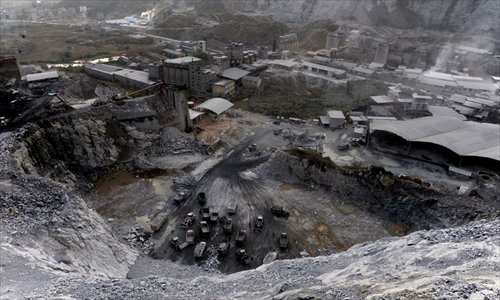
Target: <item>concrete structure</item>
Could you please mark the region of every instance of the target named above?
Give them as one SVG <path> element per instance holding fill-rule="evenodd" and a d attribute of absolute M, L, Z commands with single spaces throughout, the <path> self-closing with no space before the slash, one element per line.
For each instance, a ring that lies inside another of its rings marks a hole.
<path fill-rule="evenodd" d="M 255 90 L 259 88 L 261 84 L 262 80 L 260 79 L 262 78 L 250 76 L 245 76 L 242 78 L 242 82 L 243 86 L 244 87 L 248 89 L 253 89 Z"/>
<path fill-rule="evenodd" d="M 230 67 L 230 59 L 229 57 L 224 55 L 225 56 L 214 56 L 213 59 L 212 69 L 215 73 L 219 75 L 220 74 L 227 69 L 231 68 Z"/>
<path fill-rule="evenodd" d="M 164 63 L 163 73 L 164 71 L 164 82 L 167 84 L 188 88 L 191 93 L 202 93 L 210 90 L 213 82 L 216 81 L 216 75 L 213 71 L 201 69 L 201 59 L 188 56 L 175 59 L 166 60 Z"/>
<path fill-rule="evenodd" d="M 374 71 L 373 69 L 367 68 L 363 66 L 357 66 L 351 69 L 352 73 L 358 75 L 368 77 L 372 75 L 373 75 Z"/>
<path fill-rule="evenodd" d="M 206 42 L 204 41 L 181 41 L 180 45 L 180 49 L 182 53 L 183 53 L 187 56 L 191 56 L 198 52 L 202 53 L 206 52 Z"/>
<path fill-rule="evenodd" d="M 282 69 L 289 71 L 296 69 L 299 64 L 297 61 L 291 60 L 283 60 L 280 59 L 276 60 L 272 60 L 267 63 L 273 67 L 273 68 Z"/>
<path fill-rule="evenodd" d="M 215 97 L 225 97 L 234 94 L 235 90 L 235 83 L 233 80 L 223 79 L 212 84 L 212 95 Z"/>
<path fill-rule="evenodd" d="M 230 66 L 233 67 L 238 66 L 242 64 L 243 56 L 243 43 L 231 42 L 226 48 L 225 52 L 226 56 L 228 56 L 230 60 Z"/>
<path fill-rule="evenodd" d="M 389 52 L 390 48 L 388 44 L 379 44 L 377 48 L 375 56 L 373 62 L 374 63 L 378 65 L 384 66 L 387 62 Z"/>
<path fill-rule="evenodd" d="M 134 70 L 117 67 L 112 66 L 103 64 L 89 64 L 84 66 L 85 72 L 91 76 L 101 79 L 111 81 L 116 81 L 126 86 L 134 88 L 142 88 L 150 86 L 154 84 L 155 82 L 149 79 L 149 75 L 148 72 Z"/>
<path fill-rule="evenodd" d="M 339 48 L 340 48 L 345 45 L 344 44 L 346 39 L 346 37 L 344 34 L 335 32 L 330 32 L 327 34 L 326 43 L 326 49 Z"/>
<path fill-rule="evenodd" d="M 233 106 L 233 104 L 225 99 L 221 98 L 212 98 L 193 108 L 196 110 L 203 111 L 209 111 L 217 115 L 218 116 Z"/>
<path fill-rule="evenodd" d="M 495 161 L 496 163 L 500 162 L 500 126 L 496 124 L 481 123 L 468 121 L 463 121 L 453 116 L 449 117 L 438 116 L 440 117 L 427 117 L 403 121 L 394 121 L 376 120 L 372 121 L 370 128 L 372 132 L 379 131 L 386 131 L 401 137 L 411 143 L 427 143 L 441 146 L 452 151 L 461 157 L 476 157 L 489 159 Z"/>
<path fill-rule="evenodd" d="M 303 62 L 300 68 L 304 71 L 307 71 L 331 77 L 334 77 L 338 79 L 342 79 L 346 78 L 347 75 L 345 70 L 342 70 L 334 68 L 327 66 L 317 64 L 308 62 Z"/>
<path fill-rule="evenodd" d="M 166 48 L 162 50 L 162 54 L 166 57 L 170 59 L 177 58 L 184 56 L 186 55 L 180 51 L 179 51 L 171 49 Z"/>
<path fill-rule="evenodd" d="M 290 33 L 285 35 L 279 36 L 276 40 L 276 51 L 289 51 L 292 53 L 298 52 L 299 46 L 299 41 L 298 37 L 296 33 Z"/>
<path fill-rule="evenodd" d="M 16 57 L 14 56 L 0 56 L 0 77 L 7 79 L 15 78 L 20 80 L 21 76 L 20 71 L 20 67 Z"/>
<path fill-rule="evenodd" d="M 453 109 L 465 116 L 480 120 L 485 118 L 492 112 L 498 111 L 500 104 L 499 102 L 490 99 L 486 99 L 477 97 L 470 97 L 462 95 L 457 94 L 453 94 L 449 99 Z"/>
<path fill-rule="evenodd" d="M 334 128 L 339 128 L 343 126 L 345 122 L 345 116 L 342 111 L 335 110 L 331 110 L 327 112 L 327 115 L 330 121 L 329 126 L 331 128 L 336 129 Z"/>
<path fill-rule="evenodd" d="M 269 48 L 267 47 L 259 46 L 257 49 L 257 57 L 261 59 L 268 59 L 269 53 Z"/>
<path fill-rule="evenodd" d="M 461 92 L 466 93 L 472 95 L 476 93 L 485 92 L 494 92 L 498 91 L 499 87 L 493 83 L 486 81 L 481 77 L 459 76 L 446 73 L 437 72 L 431 71 L 427 71 L 417 78 L 421 83 L 455 92 Z"/>
<path fill-rule="evenodd" d="M 224 70 L 220 76 L 224 78 L 229 79 L 236 81 L 240 81 L 243 77 L 248 75 L 249 73 L 248 71 L 242 70 L 243 69 L 232 67 L 234 68 L 231 68 Z"/>
<path fill-rule="evenodd" d="M 43 81 L 47 81 L 57 79 L 59 78 L 59 73 L 56 71 L 48 71 L 44 72 L 31 74 L 26 75 L 26 81 L 29 83 L 31 83 Z"/>

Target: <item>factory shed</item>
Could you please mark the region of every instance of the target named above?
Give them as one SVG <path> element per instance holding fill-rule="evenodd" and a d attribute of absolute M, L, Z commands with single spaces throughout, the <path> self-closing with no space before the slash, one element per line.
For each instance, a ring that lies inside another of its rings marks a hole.
<path fill-rule="evenodd" d="M 193 107 L 197 110 L 207 110 L 214 113 L 214 114 L 219 115 L 221 114 L 233 106 L 233 103 L 230 102 L 225 99 L 221 98 L 212 98 L 195 107 Z"/>
<path fill-rule="evenodd" d="M 46 80 L 55 79 L 59 77 L 59 75 L 57 71 L 48 71 L 46 72 L 31 74 L 26 75 L 26 81 L 29 83 L 33 82 Z"/>
<path fill-rule="evenodd" d="M 373 101 L 377 104 L 381 104 L 394 103 L 394 100 L 389 98 L 388 96 L 384 95 L 379 95 L 375 96 L 372 96 L 370 97 L 372 101 Z"/>
<path fill-rule="evenodd" d="M 449 107 L 439 106 L 428 106 L 428 110 L 432 115 L 433 116 L 438 117 L 442 116 L 449 117 L 455 117 L 461 120 L 466 120 L 466 118 L 464 115 L 460 114 L 456 111 Z"/>
<path fill-rule="evenodd" d="M 485 158 L 500 162 L 500 126 L 496 124 L 481 123 L 468 121 L 463 121 L 455 117 L 445 116 L 435 117 L 434 116 L 402 121 L 396 121 L 376 120 L 372 121 L 371 128 L 371 132 L 380 131 L 386 131 L 401 137 L 409 142 L 413 142 L 428 143 L 441 146 L 450 150 L 462 157 L 474 157 Z"/>
<path fill-rule="evenodd" d="M 204 114 L 204 112 L 197 111 L 192 109 L 189 109 L 189 116 L 191 120 L 193 120 Z"/>
<path fill-rule="evenodd" d="M 319 116 L 319 125 L 322 125 L 328 127 L 330 124 L 330 118 L 327 116 Z"/>
<path fill-rule="evenodd" d="M 231 68 L 224 70 L 221 75 L 221 77 L 232 80 L 237 81 L 241 79 L 245 76 L 247 76 L 250 72 L 243 70 L 239 68 Z"/>

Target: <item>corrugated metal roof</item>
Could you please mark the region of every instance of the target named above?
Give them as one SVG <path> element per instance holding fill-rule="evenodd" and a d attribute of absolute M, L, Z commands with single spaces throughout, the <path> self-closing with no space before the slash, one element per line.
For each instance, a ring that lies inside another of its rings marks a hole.
<path fill-rule="evenodd" d="M 199 61 L 202 59 L 200 59 L 195 57 L 189 56 L 185 56 L 187 57 L 182 57 L 171 59 L 169 59 L 165 61 L 166 63 L 183 64 Z"/>
<path fill-rule="evenodd" d="M 317 69 L 322 70 L 336 74 L 341 75 L 346 73 L 346 71 L 344 70 L 334 68 L 326 66 L 313 63 L 309 62 L 303 62 L 302 65 Z"/>
<path fill-rule="evenodd" d="M 321 124 L 325 125 L 329 125 L 330 123 L 330 118 L 327 116 L 319 116 L 319 117 Z"/>
<path fill-rule="evenodd" d="M 466 101 L 467 97 L 462 95 L 456 94 L 452 94 L 454 95 L 451 95 L 449 99 L 450 101 L 463 104 Z"/>
<path fill-rule="evenodd" d="M 192 120 L 198 117 L 199 116 L 204 114 L 204 112 L 197 111 L 190 109 L 189 110 L 189 115 L 191 120 Z"/>
<path fill-rule="evenodd" d="M 495 160 L 500 161 L 500 126 L 496 124 L 481 123 L 468 121 L 463 121 L 457 118 L 440 116 L 441 117 L 427 117 L 403 121 L 394 121 L 376 120 L 372 122 L 371 127 L 372 132 L 377 130 L 391 132 L 409 141 L 416 142 L 424 142 L 431 143 L 445 147 L 462 156 L 471 156 L 489 158 Z"/>
<path fill-rule="evenodd" d="M 84 66 L 84 68 L 96 70 L 102 72 L 109 74 L 111 74 L 115 73 L 115 72 L 123 69 L 123 68 L 112 66 L 104 64 L 88 64 Z"/>
<path fill-rule="evenodd" d="M 210 111 L 213 112 L 218 115 L 222 113 L 233 106 L 234 104 L 222 98 L 212 98 L 195 107 L 195 109 L 205 109 Z"/>
<path fill-rule="evenodd" d="M 26 75 L 26 79 L 28 82 L 32 82 L 37 81 L 51 79 L 60 77 L 57 71 L 48 71 L 46 72 L 38 73 L 34 74 L 30 74 Z"/>
<path fill-rule="evenodd" d="M 386 96 L 387 95 L 379 95 L 375 96 L 372 96 L 370 97 L 375 103 L 380 104 L 389 103 L 393 103 L 394 101 Z"/>
<path fill-rule="evenodd" d="M 249 74 L 250 72 L 243 70 L 239 68 L 231 68 L 224 70 L 221 76 L 221 77 L 226 78 L 233 80 L 238 80 L 245 76 Z"/>
<path fill-rule="evenodd" d="M 149 76 L 148 72 L 134 70 L 128 69 L 122 69 L 124 70 L 119 70 L 113 73 L 115 74 L 113 75 L 120 76 L 134 80 L 148 85 L 152 85 L 156 82 L 149 80 Z"/>
<path fill-rule="evenodd" d="M 466 120 L 466 118 L 464 115 L 460 114 L 456 111 L 453 109 L 449 107 L 439 106 L 428 106 L 428 109 L 430 113 L 434 116 L 449 116 L 458 118 L 462 120 Z"/>
<path fill-rule="evenodd" d="M 327 112 L 328 117 L 331 119 L 345 119 L 345 116 L 342 111 L 336 110 L 331 110 Z"/>

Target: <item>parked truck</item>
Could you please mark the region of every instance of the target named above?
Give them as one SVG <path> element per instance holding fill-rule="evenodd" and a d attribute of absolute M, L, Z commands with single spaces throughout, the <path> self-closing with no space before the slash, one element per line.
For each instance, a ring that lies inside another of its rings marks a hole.
<path fill-rule="evenodd" d="M 158 231 L 164 224 L 167 220 L 168 216 L 167 213 L 163 212 L 161 213 L 160 213 L 151 221 L 150 226 L 151 230 L 154 232 Z"/>
<path fill-rule="evenodd" d="M 286 249 L 288 246 L 288 242 L 289 242 L 287 233 L 282 232 L 279 238 L 279 247 L 283 249 Z"/>
<path fill-rule="evenodd" d="M 246 231 L 244 230 L 240 230 L 237 234 L 235 239 L 236 243 L 236 245 L 241 246 L 243 245 L 246 239 Z"/>
<path fill-rule="evenodd" d="M 187 242 L 181 243 L 179 238 L 177 237 L 172 237 L 170 241 L 171 246 L 177 251 L 179 251 L 187 247 L 188 245 L 188 243 Z"/>
<path fill-rule="evenodd" d="M 193 243 L 194 245 L 194 231 L 192 230 L 187 230 L 186 235 L 186 241 L 187 243 L 192 245 Z"/>
<path fill-rule="evenodd" d="M 232 233 L 233 231 L 233 220 L 230 218 L 225 218 L 224 222 L 223 223 L 223 229 L 225 233 Z"/>
<path fill-rule="evenodd" d="M 204 252 L 206 248 L 206 242 L 203 241 L 199 243 L 195 246 L 194 252 L 193 254 L 195 258 L 199 258 L 203 257 Z"/>
<path fill-rule="evenodd" d="M 217 222 L 219 218 L 219 214 L 218 211 L 212 211 L 210 214 L 210 222 L 215 223 Z"/>
<path fill-rule="evenodd" d="M 201 221 L 200 224 L 201 233 L 204 235 L 206 235 L 210 234 L 210 228 L 207 222 L 205 221 Z"/>
<path fill-rule="evenodd" d="M 271 209 L 271 213 L 275 216 L 284 218 L 288 218 L 289 216 L 289 212 L 286 211 L 283 207 L 277 206 L 273 206 Z"/>
<path fill-rule="evenodd" d="M 197 201 L 201 206 L 202 204 L 202 206 L 206 204 L 207 200 L 206 199 L 206 194 L 204 192 L 199 192 L 201 193 L 198 193 L 197 197 Z"/>
<path fill-rule="evenodd" d="M 201 211 L 202 219 L 204 220 L 208 220 L 210 216 L 210 211 L 209 207 L 205 207 L 207 206 L 203 207 L 202 207 L 200 211 Z"/>

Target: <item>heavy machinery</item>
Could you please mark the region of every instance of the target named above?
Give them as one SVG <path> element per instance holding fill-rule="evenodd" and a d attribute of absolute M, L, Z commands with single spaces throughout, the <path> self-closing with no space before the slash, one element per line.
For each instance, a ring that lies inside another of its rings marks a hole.
<path fill-rule="evenodd" d="M 179 205 L 183 202 L 187 200 L 191 195 L 191 193 L 185 192 L 179 192 L 174 198 L 173 200 L 175 205 Z"/>
<path fill-rule="evenodd" d="M 262 214 L 261 216 L 260 214 L 257 218 L 257 219 L 254 226 L 254 231 L 259 232 L 261 232 L 263 228 L 264 222 Z"/>
<path fill-rule="evenodd" d="M 184 221 L 185 222 L 181 223 L 181 227 L 186 228 L 187 228 L 193 224 L 195 220 L 195 216 L 193 212 L 189 212 L 184 220 Z"/>
<path fill-rule="evenodd" d="M 287 233 L 282 232 L 280 236 L 278 241 L 279 245 L 280 248 L 285 249 L 288 247 L 288 242 L 289 242 Z"/>
<path fill-rule="evenodd" d="M 191 245 L 194 244 L 194 231 L 192 230 L 187 230 L 186 235 L 186 243 Z"/>
<path fill-rule="evenodd" d="M 155 216 L 155 218 L 151 221 L 150 226 L 151 230 L 154 232 L 158 231 L 164 224 L 167 220 L 168 216 L 168 214 L 164 212 L 162 212 Z"/>
<path fill-rule="evenodd" d="M 283 207 L 276 206 L 272 206 L 271 211 L 272 214 L 277 217 L 288 218 L 289 216 L 289 212 L 285 211 Z"/>
<path fill-rule="evenodd" d="M 201 221 L 200 224 L 201 233 L 204 235 L 206 235 L 210 234 L 210 228 L 207 222 L 205 221 Z"/>
<path fill-rule="evenodd" d="M 242 246 L 244 243 L 246 239 L 246 231 L 244 230 L 240 230 L 237 234 L 235 239 L 237 247 L 238 246 Z"/>
<path fill-rule="evenodd" d="M 253 258 L 248 255 L 244 249 L 239 249 L 236 254 L 239 261 L 244 265 L 249 265 L 253 260 Z"/>
<path fill-rule="evenodd" d="M 172 237 L 170 241 L 171 246 L 177 251 L 183 250 L 185 248 L 189 245 L 187 242 L 181 243 L 178 237 Z"/>
<path fill-rule="evenodd" d="M 228 242 L 222 242 L 218 247 L 218 256 L 222 257 L 227 255 L 228 251 L 230 247 L 230 243 Z"/>
<path fill-rule="evenodd" d="M 230 218 L 225 218 L 223 222 L 223 229 L 225 233 L 232 233 L 233 231 L 233 220 Z"/>
<path fill-rule="evenodd" d="M 193 254 L 195 258 L 199 258 L 203 257 L 204 252 L 206 248 L 206 242 L 202 241 L 203 242 L 198 243 L 195 247 Z"/>

